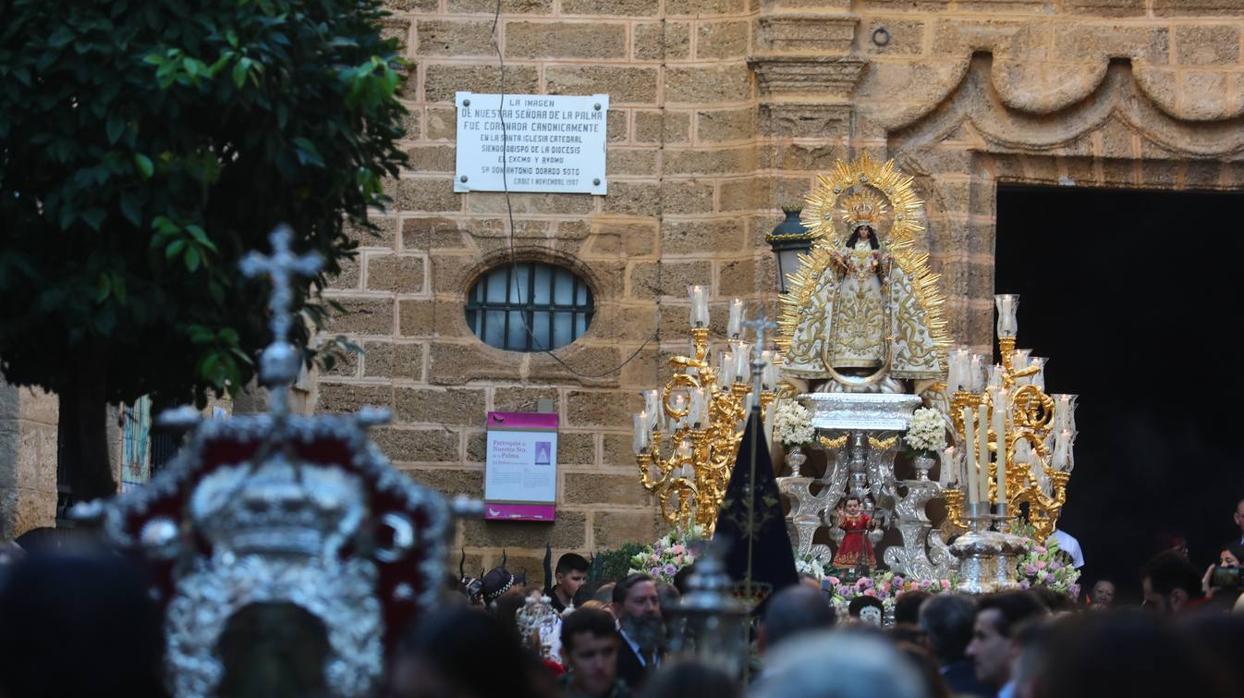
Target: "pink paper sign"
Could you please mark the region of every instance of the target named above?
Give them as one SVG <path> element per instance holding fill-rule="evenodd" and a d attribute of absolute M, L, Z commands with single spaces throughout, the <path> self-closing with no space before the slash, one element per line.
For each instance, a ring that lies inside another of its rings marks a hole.
<path fill-rule="evenodd" d="M 485 519 L 490 520 L 527 521 L 553 521 L 555 517 L 557 474 L 556 460 L 558 419 L 556 413 L 525 413 L 491 412 L 487 416 L 487 436 L 485 482 Z"/>

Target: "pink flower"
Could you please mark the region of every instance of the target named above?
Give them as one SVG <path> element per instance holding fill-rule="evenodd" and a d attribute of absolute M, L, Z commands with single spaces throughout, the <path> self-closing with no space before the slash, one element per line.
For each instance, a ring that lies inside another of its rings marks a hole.
<path fill-rule="evenodd" d="M 679 555 L 685 552 L 684 545 L 678 544 L 671 547 L 669 552 L 676 555 Z"/>
<path fill-rule="evenodd" d="M 875 590 L 870 588 L 870 589 L 865 590 L 863 593 L 864 596 L 876 597 L 877 595 L 875 592 Z"/>
<path fill-rule="evenodd" d="M 830 585 L 837 586 L 841 584 L 839 578 L 833 576 L 829 576 L 828 578 Z"/>
<path fill-rule="evenodd" d="M 951 589 L 951 585 L 949 580 L 941 580 L 941 585 L 944 591 L 945 590 L 949 590 Z"/>
<path fill-rule="evenodd" d="M 1034 564 L 1038 570 L 1042 570 L 1047 567 L 1047 563 L 1043 560 L 1039 560 Z"/>

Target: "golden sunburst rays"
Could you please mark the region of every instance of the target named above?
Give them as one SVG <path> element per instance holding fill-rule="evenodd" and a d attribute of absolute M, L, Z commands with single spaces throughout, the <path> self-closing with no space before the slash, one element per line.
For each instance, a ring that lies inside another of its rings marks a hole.
<path fill-rule="evenodd" d="M 874 228 L 880 242 L 887 246 L 896 263 L 912 280 L 914 294 L 925 315 L 925 322 L 943 367 L 951 343 L 944 313 L 944 295 L 940 287 L 940 276 L 929 270 L 928 255 L 915 250 L 916 239 L 924 230 L 922 222 L 923 201 L 916 196 L 913 179 L 897 168 L 892 160 L 877 162 L 866 152 L 853 161 L 837 161 L 829 173 L 817 177 L 816 185 L 806 198 L 800 221 L 814 233 L 815 241 L 809 254 L 800 256 L 800 268 L 788 276 L 788 293 L 783 296 L 777 341 L 782 351 L 787 351 L 805 312 L 811 312 L 817 281 L 832 262 L 832 250 L 844 244 L 857 217 L 851 217 L 859 207 L 871 208 L 878 221 Z"/>
<path fill-rule="evenodd" d="M 922 231 L 921 214 L 923 203 L 915 194 L 912 178 L 896 168 L 892 160 L 879 163 L 866 153 L 851 162 L 837 161 L 829 173 L 818 177 L 812 192 L 806 198 L 801 220 L 818 238 L 835 242 L 850 235 L 850 222 L 843 214 L 849 212 L 850 204 L 868 202 L 884 210 L 882 225 L 874 228 L 880 240 L 889 240 L 891 245 L 908 244 Z"/>

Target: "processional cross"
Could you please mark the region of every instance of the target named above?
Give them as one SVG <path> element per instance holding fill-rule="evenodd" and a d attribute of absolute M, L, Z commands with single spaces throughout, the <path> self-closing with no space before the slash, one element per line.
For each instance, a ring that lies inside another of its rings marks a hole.
<path fill-rule="evenodd" d="M 287 225 L 280 225 L 268 236 L 274 252 L 270 256 L 252 252 L 242 259 L 239 266 L 244 276 L 251 278 L 266 275 L 270 277 L 272 286 L 268 307 L 270 312 L 269 325 L 273 338 L 261 356 L 260 378 L 268 386 L 270 411 L 279 420 L 288 415 L 288 390 L 299 374 L 301 360 L 299 352 L 289 341 L 289 333 L 292 323 L 292 294 L 291 281 L 294 276 L 311 277 L 318 273 L 322 264 L 322 257 L 316 253 L 296 255 L 290 250 L 292 231 Z"/>
<path fill-rule="evenodd" d="M 763 390 L 763 379 L 762 374 L 763 364 L 761 352 L 765 350 L 766 332 L 777 328 L 777 324 L 769 320 L 762 314 L 754 319 L 743 322 L 744 326 L 753 328 L 756 340 L 753 349 L 754 355 L 751 363 L 753 384 L 752 401 L 753 409 L 759 409 L 760 404 L 759 397 Z"/>

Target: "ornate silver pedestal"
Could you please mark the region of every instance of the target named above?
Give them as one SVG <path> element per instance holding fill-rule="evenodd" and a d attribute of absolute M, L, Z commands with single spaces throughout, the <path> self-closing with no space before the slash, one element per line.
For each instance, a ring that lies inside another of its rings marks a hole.
<path fill-rule="evenodd" d="M 898 449 L 898 434 L 908 428 L 913 410 L 923 404 L 920 397 L 907 394 L 868 393 L 810 393 L 797 397 L 810 413 L 812 423 L 828 451 L 828 466 L 816 496 L 811 495 L 811 486 L 818 481 L 807 477 L 778 478 L 779 488 L 793 500 L 788 524 L 800 554 L 812 554 L 826 564 L 833 557 L 827 545 L 812 545 L 814 534 L 823 526 L 831 526 L 830 511 L 848 493 L 862 497 L 870 514 L 884 523 L 899 529 L 904 544 L 884 550 L 884 561 L 895 571 L 914 579 L 946 579 L 957 564 L 939 534 L 931 532 L 931 523 L 924 511 L 927 503 L 941 495 L 939 484 L 926 480 L 895 481 L 893 461 Z"/>
<path fill-rule="evenodd" d="M 816 496 L 811 493 L 811 486 L 820 480 L 810 477 L 793 476 L 777 478 L 779 489 L 791 499 L 791 510 L 787 518 L 787 524 L 791 539 L 795 544 L 798 555 L 802 556 L 810 554 L 823 564 L 828 564 L 832 556 L 832 551 L 825 544 L 813 544 L 813 539 L 817 530 L 823 525 L 822 514 L 829 505 L 828 499 L 832 490 L 824 486 Z"/>
<path fill-rule="evenodd" d="M 978 512 L 968 517 L 969 531 L 958 537 L 950 547 L 951 553 L 959 559 L 959 576 L 958 591 L 971 594 L 983 594 L 1020 588 L 1017 567 L 1019 557 L 1027 552 L 1030 543 L 1027 539 L 1002 531 L 989 530 L 991 523 L 998 519 L 1001 528 L 1006 529 L 1006 515 L 995 517 Z"/>

